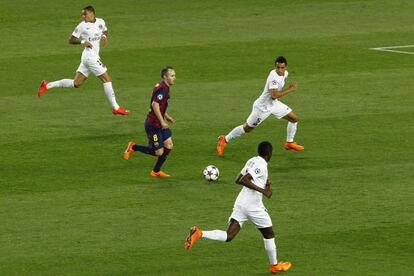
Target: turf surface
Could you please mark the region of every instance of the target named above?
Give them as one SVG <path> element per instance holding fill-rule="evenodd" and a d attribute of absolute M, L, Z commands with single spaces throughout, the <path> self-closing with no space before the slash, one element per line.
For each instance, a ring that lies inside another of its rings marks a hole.
<path fill-rule="evenodd" d="M 263 140 L 270 140 L 276 149 L 268 169 L 274 192 L 273 199 L 264 201 L 272 217 L 276 233 L 279 259 L 291 261 L 294 266 L 289 275 L 410 275 L 413 270 L 414 190 L 413 186 L 414 82 L 414 55 L 374 51 L 368 48 L 412 44 L 412 13 L 414 2 L 406 0 L 388 1 L 190 1 L 94 1 L 98 16 L 105 19 L 110 32 L 109 46 L 102 48 L 101 57 L 110 70 L 119 103 L 132 110 L 130 117 L 112 116 L 99 79 L 91 78 L 80 90 L 53 89 L 38 100 L 36 93 L 40 80 L 71 78 L 79 63 L 81 47 L 67 44 L 67 38 L 80 20 L 79 14 L 83 5 L 64 1 L 22 1 L 0 1 L 2 42 L 0 46 L 1 165 L 0 206 L 0 275 L 267 275 L 268 263 L 260 235 L 251 224 L 246 224 L 237 238 L 229 244 L 202 240 L 190 253 L 183 250 L 183 240 L 189 227 L 196 224 L 203 229 L 224 229 L 234 201 L 241 187 L 232 182 L 246 160 L 255 155 L 256 145 Z M 296 139 L 307 148 L 301 153 L 283 151 L 282 147 L 286 132 L 286 122 L 270 118 L 255 131 L 236 140 L 228 146 L 222 159 L 215 155 L 215 138 L 244 122 L 261 90 L 276 55 L 288 57 L 290 78 L 299 82 L 299 90 L 283 99 L 300 117 Z M 143 126 L 152 87 L 158 80 L 159 69 L 166 64 L 175 65 L 178 83 L 173 87 L 169 113 L 178 120 L 172 128 L 175 148 L 163 168 L 174 177 L 170 179 L 152 179 L 148 176 L 155 159 L 137 154 L 128 162 L 120 157 L 129 139 L 146 142 Z M 213 184 L 202 181 L 201 172 L 208 164 L 215 164 L 222 171 L 219 183 Z"/>

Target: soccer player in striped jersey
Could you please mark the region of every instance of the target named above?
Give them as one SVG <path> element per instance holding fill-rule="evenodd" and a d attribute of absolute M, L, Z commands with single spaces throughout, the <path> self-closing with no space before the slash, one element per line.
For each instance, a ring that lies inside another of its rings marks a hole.
<path fill-rule="evenodd" d="M 169 177 L 170 175 L 162 171 L 161 168 L 173 147 L 172 134 L 168 124 L 176 122 L 167 112 L 168 104 L 170 97 L 170 87 L 175 84 L 176 74 L 174 68 L 170 66 L 168 66 L 161 70 L 161 76 L 162 80 L 156 84 L 153 90 L 150 102 L 150 109 L 144 124 L 148 139 L 148 145 L 138 145 L 133 141 L 129 142 L 123 156 L 124 160 L 128 160 L 135 151 L 137 151 L 158 157 L 155 165 L 150 174 L 153 177 Z"/>

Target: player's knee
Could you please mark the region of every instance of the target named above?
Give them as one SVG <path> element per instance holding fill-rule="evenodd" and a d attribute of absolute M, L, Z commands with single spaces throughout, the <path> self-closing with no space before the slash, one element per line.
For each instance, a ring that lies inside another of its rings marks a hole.
<path fill-rule="evenodd" d="M 297 116 L 294 117 L 292 122 L 295 123 L 297 123 L 299 121 L 299 117 Z"/>
<path fill-rule="evenodd" d="M 254 128 L 251 127 L 247 125 L 244 127 L 244 131 L 247 133 L 251 132 Z"/>
<path fill-rule="evenodd" d="M 164 153 L 164 149 L 162 148 L 157 150 L 156 149 L 155 154 L 156 156 L 160 156 Z"/>
<path fill-rule="evenodd" d="M 294 114 L 289 114 L 288 116 L 288 120 L 293 123 L 297 123 L 299 120 L 299 118 L 296 114 L 292 113 Z"/>
<path fill-rule="evenodd" d="M 228 235 L 226 241 L 227 242 L 231 242 L 234 238 L 234 236 L 232 236 Z"/>

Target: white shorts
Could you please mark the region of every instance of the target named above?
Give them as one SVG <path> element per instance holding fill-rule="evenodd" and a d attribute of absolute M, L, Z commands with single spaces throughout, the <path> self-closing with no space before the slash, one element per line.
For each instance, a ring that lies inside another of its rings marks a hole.
<path fill-rule="evenodd" d="M 78 72 L 82 73 L 84 76 L 88 77 L 90 73 L 94 74 L 95 76 L 99 76 L 104 74 L 107 70 L 106 66 L 100 61 L 99 57 L 89 57 L 91 58 L 82 59 L 77 71 Z"/>
<path fill-rule="evenodd" d="M 272 105 L 271 107 L 265 108 L 267 107 L 262 107 L 257 104 L 257 101 L 254 102 L 251 114 L 248 117 L 246 121 L 248 126 L 252 127 L 256 127 L 272 114 L 278 119 L 280 119 L 284 117 L 292 111 L 292 109 L 283 103 L 277 100 L 275 100 Z"/>
<path fill-rule="evenodd" d="M 265 228 L 272 227 L 272 222 L 266 208 L 264 207 L 252 210 L 248 210 L 239 205 L 235 205 L 233 209 L 233 211 L 229 219 L 235 219 L 240 225 L 241 228 L 245 221 L 249 220 L 258 228 Z"/>

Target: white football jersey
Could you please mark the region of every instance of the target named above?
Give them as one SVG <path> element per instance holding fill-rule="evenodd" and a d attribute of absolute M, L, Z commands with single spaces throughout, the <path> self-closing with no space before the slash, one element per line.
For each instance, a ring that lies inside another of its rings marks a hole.
<path fill-rule="evenodd" d="M 85 48 L 82 54 L 82 60 L 91 57 L 98 57 L 99 59 L 100 42 L 103 32 L 107 31 L 106 25 L 104 20 L 100 18 L 96 18 L 95 22 L 86 22 L 84 21 L 80 22 L 73 32 L 72 35 L 77 38 L 88 41 L 92 44 L 92 48 Z"/>
<path fill-rule="evenodd" d="M 269 74 L 263 91 L 261 95 L 256 101 L 258 104 L 264 108 L 266 108 L 270 107 L 273 103 L 273 101 L 277 101 L 277 99 L 273 100 L 271 96 L 270 89 L 276 89 L 280 91 L 282 90 L 285 84 L 285 81 L 288 76 L 288 71 L 286 70 L 284 75 L 283 76 L 279 76 L 274 69 Z"/>
<path fill-rule="evenodd" d="M 252 182 L 257 186 L 264 189 L 268 178 L 268 174 L 267 163 L 265 159 L 260 156 L 256 156 L 248 160 L 245 165 L 241 171 L 242 176 L 243 175 L 249 174 L 253 177 Z M 263 194 L 251 189 L 244 186 L 240 192 L 236 200 L 235 205 L 240 205 L 249 210 L 264 207 L 262 200 Z"/>

